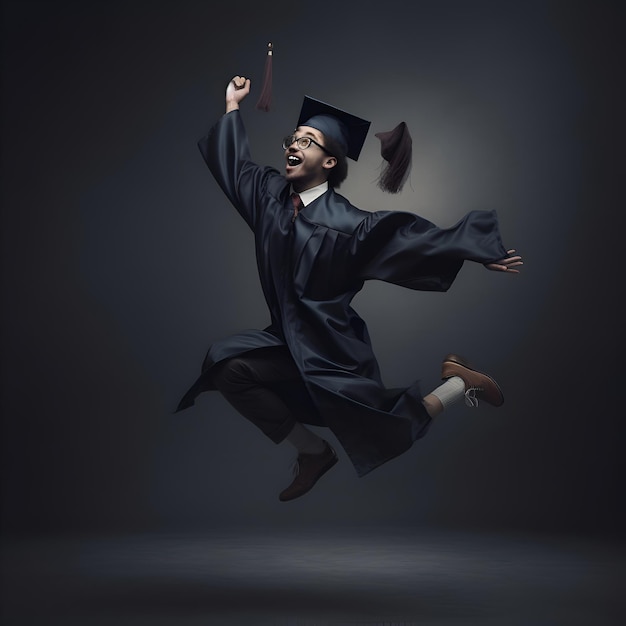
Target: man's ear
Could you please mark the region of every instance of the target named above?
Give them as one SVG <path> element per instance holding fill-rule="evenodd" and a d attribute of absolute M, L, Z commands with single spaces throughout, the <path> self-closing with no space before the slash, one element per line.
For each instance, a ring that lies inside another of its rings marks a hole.
<path fill-rule="evenodd" d="M 337 163 L 337 161 L 335 157 L 333 157 L 329 156 L 323 163 L 323 167 L 327 169 L 330 169 L 334 167 Z"/>

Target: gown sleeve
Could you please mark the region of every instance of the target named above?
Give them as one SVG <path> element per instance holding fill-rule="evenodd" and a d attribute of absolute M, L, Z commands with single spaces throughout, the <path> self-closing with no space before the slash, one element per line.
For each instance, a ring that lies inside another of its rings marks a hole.
<path fill-rule="evenodd" d="M 278 173 L 270 167 L 261 167 L 252 161 L 247 134 L 239 112 L 235 110 L 222 116 L 205 137 L 198 142 L 199 149 L 211 173 L 227 197 L 253 231 L 264 205 L 263 199 L 269 180 Z"/>
<path fill-rule="evenodd" d="M 370 214 L 359 226 L 352 237 L 351 252 L 354 273 L 360 280 L 377 279 L 412 289 L 430 291 L 448 291 L 466 259 L 481 263 L 489 263 L 509 256 L 502 243 L 495 211 L 471 211 L 451 228 L 441 229 L 425 219 L 411 213 L 390 211 L 380 211 Z"/>

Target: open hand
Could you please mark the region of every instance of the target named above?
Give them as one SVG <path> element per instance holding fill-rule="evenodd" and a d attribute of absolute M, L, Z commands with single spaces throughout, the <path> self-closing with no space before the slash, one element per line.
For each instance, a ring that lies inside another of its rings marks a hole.
<path fill-rule="evenodd" d="M 494 271 L 498 271 L 519 274 L 519 270 L 515 269 L 523 264 L 522 257 L 518 255 L 514 256 L 516 250 L 512 249 L 507 251 L 508 257 L 502 259 L 492 263 L 484 264 L 487 269 Z"/>

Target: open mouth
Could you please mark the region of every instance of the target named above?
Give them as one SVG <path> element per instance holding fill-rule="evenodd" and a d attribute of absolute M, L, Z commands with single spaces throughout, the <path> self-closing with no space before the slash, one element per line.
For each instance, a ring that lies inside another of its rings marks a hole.
<path fill-rule="evenodd" d="M 293 167 L 300 165 L 302 161 L 299 157 L 293 155 L 289 155 L 287 158 L 287 165 Z"/>

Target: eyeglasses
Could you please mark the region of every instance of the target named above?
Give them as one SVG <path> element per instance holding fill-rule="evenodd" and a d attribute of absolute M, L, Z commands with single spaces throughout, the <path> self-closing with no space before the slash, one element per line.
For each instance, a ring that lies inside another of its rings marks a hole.
<path fill-rule="evenodd" d="M 307 136 L 297 137 L 294 135 L 289 135 L 284 138 L 282 142 L 282 148 L 286 150 L 295 142 L 297 148 L 303 150 L 309 148 L 312 143 L 316 145 L 326 153 L 332 156 L 330 152 L 326 148 L 310 137 Z"/>

